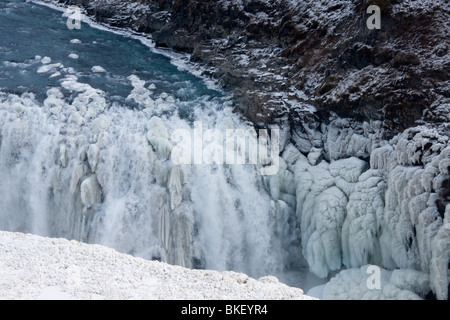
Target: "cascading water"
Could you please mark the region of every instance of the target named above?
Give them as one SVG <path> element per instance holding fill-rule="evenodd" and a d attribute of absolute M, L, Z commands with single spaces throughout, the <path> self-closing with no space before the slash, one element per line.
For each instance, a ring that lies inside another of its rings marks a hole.
<path fill-rule="evenodd" d="M 288 261 L 287 254 L 290 234 L 288 219 L 294 210 L 273 201 L 265 189 L 258 168 L 253 165 L 175 165 L 168 154 L 173 143 L 169 134 L 177 129 L 192 130 L 194 121 L 199 121 L 205 129 L 247 129 L 251 128 L 231 112 L 231 104 L 228 97 L 206 86 L 202 80 L 176 68 L 167 57 L 155 53 L 135 39 L 95 29 L 83 24 L 81 30 L 69 30 L 61 13 L 29 3 L 0 1 L 0 58 L 3 62 L 0 66 L 0 230 L 29 232 L 46 236 L 61 237 L 106 245 L 134 255 L 189 267 L 202 267 L 220 270 L 232 269 L 256 276 L 271 274 L 280 275 Z M 290 262 L 295 262 L 295 256 L 290 255 Z"/>

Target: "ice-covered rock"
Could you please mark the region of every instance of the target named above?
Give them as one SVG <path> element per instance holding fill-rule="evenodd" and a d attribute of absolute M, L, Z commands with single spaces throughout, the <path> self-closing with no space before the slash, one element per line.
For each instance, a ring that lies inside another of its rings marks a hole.
<path fill-rule="evenodd" d="M 155 102 L 152 97 L 152 93 L 149 89 L 145 88 L 145 81 L 140 79 L 137 76 L 133 75 L 128 77 L 128 80 L 130 80 L 133 87 L 133 91 L 129 94 L 128 98 L 133 100 L 140 105 L 149 110 L 149 112 L 153 112 L 155 106 Z"/>
<path fill-rule="evenodd" d="M 325 151 L 330 160 L 336 160 L 353 156 L 360 158 L 368 158 L 372 148 L 372 141 L 364 135 L 355 132 L 350 123 L 347 119 L 341 119 L 339 118 L 332 121 L 330 124 L 324 140 L 324 145 Z"/>
<path fill-rule="evenodd" d="M 93 144 L 89 146 L 87 153 L 87 158 L 92 172 L 95 172 L 96 169 L 99 161 L 99 156 L 100 150 L 97 145 Z"/>
<path fill-rule="evenodd" d="M 432 253 L 430 271 L 430 284 L 438 299 L 444 300 L 448 299 L 448 286 L 450 282 L 449 277 L 448 265 L 450 258 L 450 204 L 447 204 L 445 213 L 444 224 L 439 230 L 436 236 L 432 241 Z"/>
<path fill-rule="evenodd" d="M 334 161 L 330 162 L 329 168 L 330 174 L 335 177 L 338 176 L 351 183 L 355 183 L 361 175 L 368 167 L 366 162 L 358 158 L 354 157 L 349 157 L 351 158 Z"/>
<path fill-rule="evenodd" d="M 307 133 L 299 131 L 293 131 L 292 135 L 292 139 L 294 142 L 296 147 L 302 152 L 308 154 L 312 147 L 312 143 L 311 143 L 307 134 Z"/>
<path fill-rule="evenodd" d="M 323 151 L 322 149 L 313 147 L 308 154 L 307 159 L 308 157 L 308 160 L 311 165 L 314 165 L 319 164 L 323 157 Z"/>
<path fill-rule="evenodd" d="M 46 56 L 45 57 L 41 59 L 41 63 L 43 64 L 47 64 L 51 63 L 52 59 L 50 57 Z"/>
<path fill-rule="evenodd" d="M 408 269 L 389 271 L 377 266 L 369 265 L 361 266 L 363 267 L 344 270 L 339 273 L 326 284 L 324 288 L 322 298 L 328 300 L 421 300 L 424 295 L 429 292 L 429 276 L 425 273 Z"/>
<path fill-rule="evenodd" d="M 96 204 L 101 203 L 102 199 L 102 191 L 97 179 L 95 175 L 92 175 L 81 183 L 80 189 L 81 199 L 82 202 L 86 208 L 91 208 L 92 206 Z"/>
<path fill-rule="evenodd" d="M 147 138 L 149 142 L 153 147 L 157 153 L 160 159 L 168 159 L 171 151 L 173 147 L 172 143 L 170 141 L 170 137 L 167 129 L 163 122 L 160 118 L 156 117 L 152 117 L 147 125 L 148 132 L 147 133 Z"/>
<path fill-rule="evenodd" d="M 385 185 L 383 180 L 377 171 L 369 171 L 359 177 L 359 181 L 355 184 L 354 189 L 350 194 L 347 206 L 347 213 L 342 228 L 342 246 L 343 264 L 349 268 L 364 265 L 374 260 L 376 261 L 380 259 L 380 247 L 378 240 L 380 229 L 380 219 L 382 218 L 384 210 L 384 200 Z"/>
<path fill-rule="evenodd" d="M 47 73 L 51 71 L 55 71 L 56 69 L 60 69 L 64 67 L 61 63 L 56 63 L 52 64 L 45 64 L 42 66 L 38 68 L 37 73 Z"/>
<path fill-rule="evenodd" d="M 99 66 L 93 66 L 91 69 L 92 72 L 97 73 L 105 73 L 106 71 L 103 67 Z"/>
<path fill-rule="evenodd" d="M 311 148 L 307 157 L 286 148 L 284 157 L 289 160 L 289 168 L 294 172 L 297 223 L 300 227 L 302 251 L 311 271 L 320 277 L 324 277 L 343 267 L 356 268 L 372 263 L 390 269 L 411 269 L 431 276 L 431 288 L 435 293 L 440 289 L 440 298 L 445 297 L 448 283 L 443 267 L 448 261 L 446 245 L 448 236 L 443 225 L 443 212 L 448 198 L 449 164 L 448 139 L 432 130 L 412 130 L 398 135 L 388 143 L 377 140 L 377 134 L 373 133 L 361 140 L 362 135 L 354 133 L 348 122 L 336 118 L 325 132 L 325 157 L 320 164 L 314 165 L 315 149 Z M 284 181 L 274 179 L 274 183 L 267 186 L 273 196 L 279 196 L 274 190 L 282 190 Z M 401 278 L 395 282 L 396 287 L 388 286 L 384 293 L 391 297 L 399 294 Z M 407 289 L 423 297 L 426 293 L 415 287 Z M 360 157 L 367 159 L 370 153 L 370 165 Z M 352 141 L 352 136 L 360 142 Z"/>
<path fill-rule="evenodd" d="M 391 145 L 387 144 L 385 146 L 377 148 L 372 151 L 370 155 L 370 167 L 373 169 L 380 169 L 388 171 L 390 169 L 392 169 L 388 166 L 393 164 L 392 158 L 394 155 L 394 151 Z"/>

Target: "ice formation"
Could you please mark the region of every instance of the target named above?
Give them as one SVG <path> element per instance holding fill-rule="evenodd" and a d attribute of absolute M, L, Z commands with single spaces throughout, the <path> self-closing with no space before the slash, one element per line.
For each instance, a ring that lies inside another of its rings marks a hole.
<path fill-rule="evenodd" d="M 399 269 L 391 271 L 380 269 L 378 287 L 373 287 L 367 283 L 371 281 L 369 266 L 366 265 L 359 268 L 353 268 L 342 271 L 323 287 L 322 298 L 328 300 L 386 300 L 421 300 L 424 295 L 430 290 L 430 282 L 429 275 L 419 271 L 407 269 Z"/>
<path fill-rule="evenodd" d="M 414 128 L 407 130 L 390 141 L 382 141 L 377 122 L 364 124 L 358 134 L 350 126 L 349 120 L 336 118 L 321 132 L 313 130 L 294 134 L 296 146 L 289 145 L 284 149 L 279 173 L 275 176 L 265 178 L 267 188 L 275 200 L 283 200 L 296 210 L 297 225 L 300 230 L 302 253 L 311 271 L 322 278 L 346 268 L 350 269 L 373 264 L 391 270 L 395 269 L 416 270 L 428 275 L 431 289 L 439 299 L 447 299 L 449 248 L 448 228 L 445 227 L 444 210 L 449 211 L 448 193 L 450 148 L 448 138 L 428 128 Z M 384 298 L 407 298 L 409 294 L 385 293 Z M 417 291 L 413 285 L 410 291 L 422 298 L 427 292 Z M 311 137 L 322 137 L 321 141 Z M 414 277 L 407 280 L 414 283 Z"/>
<path fill-rule="evenodd" d="M 375 128 L 377 124 L 366 124 L 362 133 L 355 133 L 344 119 L 337 119 L 332 121 L 324 137 L 323 160 L 318 163 L 303 155 L 293 147 L 286 148 L 282 156 L 291 165 L 280 168 L 294 174 L 295 188 L 289 192 L 296 195 L 296 213 L 301 235 L 303 255 L 308 262 L 310 270 L 320 277 L 325 277 L 344 268 L 356 268 L 369 264 L 381 266 L 390 270 L 394 269 L 417 270 L 430 276 L 430 287 L 439 299 L 447 299 L 449 248 L 448 229 L 445 224 L 444 212 L 449 211 L 448 194 L 450 148 L 448 138 L 426 127 L 409 129 L 388 142 L 380 139 Z M 289 179 L 283 179 L 277 186 L 270 184 L 272 196 L 279 198 L 284 186 L 293 184 Z M 410 289 L 423 297 L 425 293 Z M 317 153 L 317 148 L 311 148 L 312 152 Z"/>

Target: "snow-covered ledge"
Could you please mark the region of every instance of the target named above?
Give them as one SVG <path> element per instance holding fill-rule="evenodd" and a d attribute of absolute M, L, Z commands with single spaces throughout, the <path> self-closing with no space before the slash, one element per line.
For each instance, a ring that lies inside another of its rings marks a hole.
<path fill-rule="evenodd" d="M 202 270 L 193 270 L 130 256 L 100 245 L 87 244 L 63 239 L 52 239 L 28 234 L 4 232 L 0 231 L 0 299 L 148 299 L 181 299 L 238 299 L 253 300 L 278 299 L 307 300 L 314 299 L 304 294 L 301 289 L 289 287 L 281 283 L 274 277 L 268 276 L 257 280 L 240 273 Z"/>

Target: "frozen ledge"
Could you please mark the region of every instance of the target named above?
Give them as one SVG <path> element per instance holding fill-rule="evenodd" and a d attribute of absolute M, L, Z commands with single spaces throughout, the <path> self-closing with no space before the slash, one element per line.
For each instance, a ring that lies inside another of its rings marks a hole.
<path fill-rule="evenodd" d="M 62 239 L 52 239 L 28 234 L 4 232 L 0 231 L 0 299 L 16 300 L 35 299 L 41 300 L 48 299 L 152 299 L 178 300 L 189 299 L 216 299 L 257 300 L 276 299 L 307 300 L 314 299 L 304 294 L 301 289 L 289 287 L 281 283 L 274 277 L 268 276 L 257 280 L 240 273 L 203 270 L 192 270 L 155 261 L 150 261 L 124 254 L 100 245 L 93 245 Z"/>

